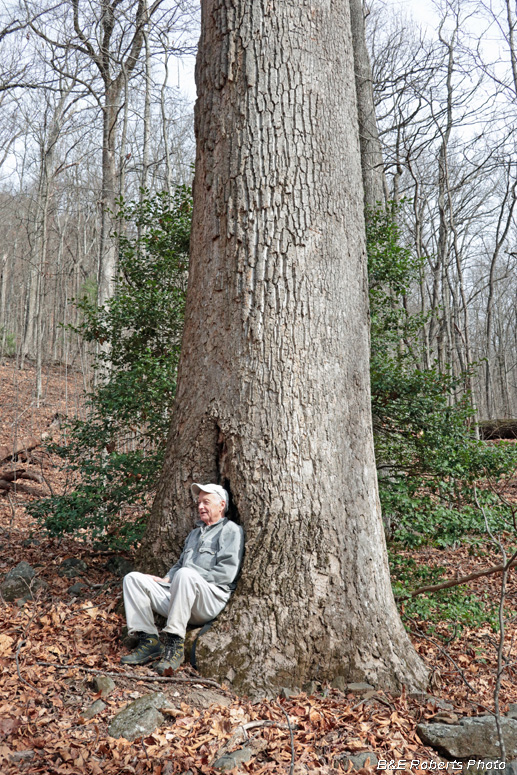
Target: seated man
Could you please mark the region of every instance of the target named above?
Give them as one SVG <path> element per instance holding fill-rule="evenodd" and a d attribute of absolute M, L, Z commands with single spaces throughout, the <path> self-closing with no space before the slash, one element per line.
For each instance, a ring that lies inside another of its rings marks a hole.
<path fill-rule="evenodd" d="M 137 572 L 130 573 L 124 577 L 123 590 L 128 631 L 137 635 L 140 640 L 135 650 L 120 660 L 122 664 L 142 665 L 163 654 L 156 668 L 161 675 L 168 669 L 177 669 L 184 660 L 184 638 L 188 623 L 200 625 L 214 618 L 222 611 L 235 588 L 244 550 L 244 535 L 242 527 L 224 517 L 228 507 L 228 492 L 220 486 L 213 484 L 192 484 L 191 491 L 198 500 L 199 521 L 187 538 L 179 560 L 163 578 Z M 159 613 L 168 619 L 164 628 L 164 648 L 160 642 L 154 620 L 153 612 Z"/>

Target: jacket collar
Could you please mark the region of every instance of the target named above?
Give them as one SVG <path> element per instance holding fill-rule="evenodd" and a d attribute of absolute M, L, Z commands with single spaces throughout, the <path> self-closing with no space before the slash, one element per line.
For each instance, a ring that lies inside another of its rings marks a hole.
<path fill-rule="evenodd" d="M 221 526 L 227 522 L 228 522 L 228 518 L 227 517 L 223 517 L 215 523 L 212 524 L 207 526 L 202 520 L 197 520 L 195 524 L 196 527 L 205 528 L 213 528 L 217 526 Z"/>

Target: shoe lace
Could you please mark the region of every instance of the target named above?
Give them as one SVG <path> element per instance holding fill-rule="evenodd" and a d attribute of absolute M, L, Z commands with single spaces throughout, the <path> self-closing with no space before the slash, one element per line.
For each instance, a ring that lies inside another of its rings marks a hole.
<path fill-rule="evenodd" d="M 152 640 L 152 636 L 148 633 L 142 632 L 138 632 L 139 642 L 135 650 L 137 653 L 145 649 L 151 644 Z"/>
<path fill-rule="evenodd" d="M 168 634 L 165 643 L 164 660 L 170 660 L 176 656 L 180 652 L 183 647 L 183 641 L 180 637 L 176 635 L 172 635 Z"/>

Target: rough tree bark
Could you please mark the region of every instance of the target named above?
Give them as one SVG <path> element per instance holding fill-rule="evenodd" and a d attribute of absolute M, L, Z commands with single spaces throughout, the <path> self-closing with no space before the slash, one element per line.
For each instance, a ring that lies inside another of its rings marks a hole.
<path fill-rule="evenodd" d="M 196 72 L 198 91 L 196 110 L 197 154 L 188 298 L 177 394 L 164 469 L 140 556 L 144 567 L 165 572 L 192 526 L 193 506 L 188 486 L 194 481 L 218 481 L 231 491 L 234 515 L 245 527 L 247 542 L 242 577 L 234 599 L 199 648 L 202 671 L 231 682 L 237 690 L 256 694 L 284 686 L 301 686 L 305 680 L 368 679 L 379 687 L 422 686 L 427 675 L 400 622 L 392 596 L 377 490 L 370 409 L 367 286 L 359 141 L 348 0 L 289 0 L 260 4 L 242 0 L 203 0 L 201 37 Z"/>

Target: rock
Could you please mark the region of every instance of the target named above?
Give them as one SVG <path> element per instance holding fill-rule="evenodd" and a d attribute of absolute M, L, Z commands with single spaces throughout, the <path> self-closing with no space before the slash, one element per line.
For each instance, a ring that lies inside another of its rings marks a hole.
<path fill-rule="evenodd" d="M 517 719 L 517 704 L 510 704 L 509 707 L 507 715 L 508 718 Z"/>
<path fill-rule="evenodd" d="M 370 761 L 369 767 L 376 767 L 378 763 L 378 758 L 375 753 L 368 751 L 355 754 L 342 754 L 336 757 L 337 760 L 343 763 L 346 769 L 349 769 L 351 764 L 354 770 L 362 769 L 366 764 L 368 758 Z"/>
<path fill-rule="evenodd" d="M 71 596 L 80 596 L 83 592 L 83 591 L 88 589 L 88 585 L 86 585 L 80 582 L 76 582 L 76 583 L 69 587 L 67 591 Z"/>
<path fill-rule="evenodd" d="M 253 751 L 249 748 L 244 747 L 236 750 L 235 752 L 225 754 L 216 760 L 212 765 L 213 768 L 223 772 L 231 770 L 237 766 L 245 763 L 249 761 L 253 758 Z"/>
<path fill-rule="evenodd" d="M 108 696 L 116 687 L 115 683 L 110 676 L 102 675 L 96 675 L 93 682 L 97 692 L 100 692 L 100 696 L 104 698 Z"/>
<path fill-rule="evenodd" d="M 375 687 L 365 682 L 360 682 L 356 683 L 348 683 L 346 686 L 346 692 L 357 694 L 362 694 L 371 691 L 375 691 Z"/>
<path fill-rule="evenodd" d="M 491 716 L 481 716 L 470 718 L 462 718 L 458 725 L 440 724 L 418 724 L 417 732 L 424 743 L 433 747 L 439 752 L 452 759 L 497 759 L 500 753 L 495 719 Z M 505 743 L 507 757 L 513 758 L 517 757 L 517 721 L 502 716 L 501 721 L 502 731 Z"/>
<path fill-rule="evenodd" d="M 345 693 L 347 684 L 346 679 L 342 676 L 337 676 L 332 680 L 331 685 L 331 687 L 339 690 Z"/>
<path fill-rule="evenodd" d="M 134 571 L 135 569 L 132 563 L 125 558 L 121 556 L 116 555 L 108 559 L 104 566 L 106 570 L 117 576 L 122 577 L 129 573 Z"/>
<path fill-rule="evenodd" d="M 95 541 L 93 544 L 93 548 L 95 551 L 102 552 L 108 552 L 110 549 L 109 545 L 101 541 Z"/>
<path fill-rule="evenodd" d="M 26 762 L 31 760 L 34 758 L 35 754 L 34 750 L 30 749 L 19 751 L 12 753 L 9 757 L 9 761 L 13 762 Z"/>
<path fill-rule="evenodd" d="M 188 693 L 188 696 L 184 699 L 188 704 L 199 709 L 206 709 L 216 705 L 227 707 L 232 704 L 232 699 L 226 695 L 220 694 L 216 691 L 208 688 L 204 688 L 200 689 L 194 689 Z"/>
<path fill-rule="evenodd" d="M 85 711 L 82 713 L 82 717 L 87 720 L 89 720 L 99 713 L 103 711 L 107 706 L 101 699 L 98 699 Z"/>
<path fill-rule="evenodd" d="M 114 717 L 108 728 L 109 735 L 116 738 L 123 737 L 131 742 L 139 737 L 145 736 L 150 734 L 164 722 L 164 716 L 159 712 L 159 708 L 171 706 L 164 694 L 160 692 L 155 692 L 143 696 L 128 705 Z"/>
<path fill-rule="evenodd" d="M 320 684 L 319 684 L 315 681 L 309 681 L 303 685 L 303 691 L 309 696 L 316 694 L 320 689 Z"/>
<path fill-rule="evenodd" d="M 45 582 L 37 578 L 34 569 L 25 561 L 21 561 L 18 565 L 7 573 L 4 580 L 0 586 L 0 591 L 5 601 L 12 602 L 20 598 L 25 601 L 33 598 L 33 593 L 48 586 Z"/>
<path fill-rule="evenodd" d="M 450 703 L 440 698 L 435 697 L 434 695 L 423 692 L 414 692 L 409 695 L 410 698 L 415 700 L 420 703 L 430 703 L 434 704 L 438 708 L 443 710 L 447 710 L 454 711 L 454 706 Z"/>
<path fill-rule="evenodd" d="M 284 699 L 289 699 L 292 697 L 298 696 L 300 694 L 300 690 L 296 687 L 292 689 L 285 687 L 284 687 L 279 691 L 279 696 Z"/>
<path fill-rule="evenodd" d="M 428 720 L 431 723 L 440 723 L 452 725 L 458 724 L 460 717 L 455 713 L 448 711 L 441 710 Z"/>
<path fill-rule="evenodd" d="M 9 571 L 6 575 L 4 581 L 9 581 L 13 579 L 22 579 L 28 583 L 35 578 L 35 571 L 30 564 L 25 561 L 21 561 L 17 566 Z"/>
<path fill-rule="evenodd" d="M 88 570 L 87 564 L 82 560 L 78 558 L 66 558 L 61 564 L 58 573 L 61 577 L 71 578 L 75 578 L 79 575 L 81 575 Z"/>

